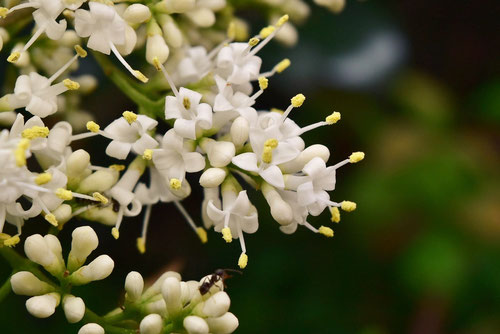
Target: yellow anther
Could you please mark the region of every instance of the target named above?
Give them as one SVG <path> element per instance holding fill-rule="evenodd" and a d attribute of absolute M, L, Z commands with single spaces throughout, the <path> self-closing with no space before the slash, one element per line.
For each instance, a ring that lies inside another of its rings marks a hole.
<path fill-rule="evenodd" d="M 33 127 L 23 130 L 21 134 L 22 137 L 31 140 L 37 138 L 42 138 L 47 137 L 49 133 L 49 129 L 48 127 L 34 126 Z"/>
<path fill-rule="evenodd" d="M 118 172 L 123 171 L 126 167 L 125 165 L 115 164 L 111 165 L 110 164 L 109 168 L 114 170 Z"/>
<path fill-rule="evenodd" d="M 305 96 L 302 94 L 298 94 L 292 98 L 291 101 L 292 106 L 296 108 L 301 107 L 303 103 L 305 100 Z"/>
<path fill-rule="evenodd" d="M 153 152 L 153 150 L 151 149 L 146 149 L 143 153 L 142 157 L 144 158 L 142 159 L 148 160 L 152 160 Z"/>
<path fill-rule="evenodd" d="M 349 159 L 351 163 L 356 163 L 364 159 L 365 155 L 365 153 L 363 152 L 355 152 L 350 155 Z"/>
<path fill-rule="evenodd" d="M 153 64 L 158 71 L 161 71 L 161 64 L 158 58 L 159 57 L 154 57 L 153 60 Z"/>
<path fill-rule="evenodd" d="M 203 244 L 207 243 L 208 239 L 206 230 L 205 229 L 201 227 L 197 227 L 196 231 L 198 235 L 198 236 Z"/>
<path fill-rule="evenodd" d="M 129 124 L 131 124 L 137 120 L 137 114 L 134 113 L 129 111 L 126 111 L 122 113 L 122 115 Z"/>
<path fill-rule="evenodd" d="M 248 44 L 252 47 L 253 47 L 259 43 L 260 41 L 260 39 L 255 37 L 251 38 L 248 42 Z"/>
<path fill-rule="evenodd" d="M 273 154 L 272 156 L 273 148 L 269 146 L 264 146 L 264 149 L 262 155 L 262 161 L 265 163 L 270 163 L 272 162 Z"/>
<path fill-rule="evenodd" d="M 291 61 L 288 59 L 283 59 L 282 61 L 278 63 L 275 67 L 275 69 L 277 73 L 281 73 L 285 70 L 291 65 Z"/>
<path fill-rule="evenodd" d="M 5 18 L 7 15 L 9 11 L 9 9 L 4 7 L 0 7 L 0 17 Z"/>
<path fill-rule="evenodd" d="M 183 100 L 183 105 L 186 110 L 189 110 L 191 107 L 191 102 L 189 98 L 188 97 L 184 97 Z"/>
<path fill-rule="evenodd" d="M 264 77 L 259 77 L 258 81 L 259 83 L 259 88 L 262 90 L 264 90 L 268 88 L 268 79 Z"/>
<path fill-rule="evenodd" d="M 275 112 L 281 114 L 285 113 L 284 112 L 283 110 L 276 108 L 271 108 L 270 110 L 271 112 Z"/>
<path fill-rule="evenodd" d="M 281 17 L 280 18 L 277 23 L 276 26 L 280 27 L 281 26 L 286 23 L 289 19 L 289 15 L 286 14 Z"/>
<path fill-rule="evenodd" d="M 58 188 L 55 193 L 58 198 L 65 200 L 69 200 L 73 199 L 73 197 L 72 192 L 63 188 Z"/>
<path fill-rule="evenodd" d="M 63 80 L 63 83 L 68 90 L 78 90 L 80 88 L 80 84 L 78 82 L 70 80 L 71 79 L 67 79 Z"/>
<path fill-rule="evenodd" d="M 12 247 L 16 245 L 20 242 L 20 239 L 18 235 L 16 235 L 14 236 L 9 238 L 4 241 L 4 245 L 8 247 Z"/>
<path fill-rule="evenodd" d="M 269 147 L 273 148 L 273 149 L 277 147 L 279 143 L 277 139 L 273 138 L 266 140 L 264 144 L 265 147 Z"/>
<path fill-rule="evenodd" d="M 107 198 L 98 192 L 94 192 L 92 195 L 93 198 L 97 201 L 101 202 L 103 204 L 107 204 L 109 202 L 108 198 Z"/>
<path fill-rule="evenodd" d="M 181 188 L 181 181 L 179 179 L 173 178 L 171 179 L 170 180 L 170 188 L 174 190 L 177 190 Z"/>
<path fill-rule="evenodd" d="M 235 38 L 236 34 L 236 26 L 234 22 L 232 21 L 231 21 L 228 26 L 227 31 L 227 35 L 229 39 L 233 40 Z"/>
<path fill-rule="evenodd" d="M 119 238 L 119 230 L 115 227 L 113 227 L 111 233 L 114 238 L 117 239 Z"/>
<path fill-rule="evenodd" d="M 68 19 L 74 19 L 75 17 L 75 16 L 74 12 L 68 9 L 65 9 L 62 13 L 64 17 L 66 17 Z"/>
<path fill-rule="evenodd" d="M 14 155 L 16 163 L 17 166 L 20 167 L 26 165 L 26 150 L 29 148 L 30 144 L 30 140 L 25 138 L 24 138 L 19 141 L 17 148 L 14 151 Z"/>
<path fill-rule="evenodd" d="M 341 218 L 340 216 L 340 212 L 338 208 L 336 207 L 332 207 L 330 208 L 331 218 L 331 222 L 338 223 L 339 223 Z"/>
<path fill-rule="evenodd" d="M 20 57 L 21 56 L 20 52 L 16 52 L 18 51 L 11 53 L 7 59 L 7 61 L 11 63 L 15 63 Z"/>
<path fill-rule="evenodd" d="M 323 226 L 321 226 L 318 230 L 319 233 L 327 237 L 332 237 L 334 236 L 334 232 L 331 228 Z"/>
<path fill-rule="evenodd" d="M 338 122 L 341 118 L 341 114 L 338 112 L 333 112 L 333 113 L 325 118 L 325 122 L 328 124 L 334 124 Z"/>
<path fill-rule="evenodd" d="M 266 27 L 261 29 L 260 33 L 259 31 L 259 36 L 264 39 L 265 38 L 272 34 L 275 30 L 275 27 L 273 26 L 268 26 Z"/>
<path fill-rule="evenodd" d="M 223 239 L 227 242 L 225 243 L 231 243 L 232 241 L 232 235 L 231 231 L 229 227 L 225 227 L 221 230 Z"/>
<path fill-rule="evenodd" d="M 87 51 L 83 49 L 80 45 L 75 45 L 74 48 L 79 57 L 84 58 L 87 56 Z"/>
<path fill-rule="evenodd" d="M 86 123 L 86 128 L 91 132 L 95 133 L 99 132 L 100 128 L 100 126 L 96 123 L 94 121 L 90 121 Z"/>
<path fill-rule="evenodd" d="M 347 212 L 350 212 L 355 210 L 357 206 L 355 202 L 348 201 L 344 201 L 342 202 L 341 203 L 341 209 Z"/>
<path fill-rule="evenodd" d="M 144 254 L 146 251 L 145 241 L 144 238 L 140 237 L 138 239 L 137 237 L 137 242 L 136 244 L 137 248 L 141 254 Z"/>
<path fill-rule="evenodd" d="M 45 218 L 45 220 L 49 222 L 52 225 L 56 227 L 58 226 L 58 222 L 55 216 L 51 213 L 47 214 L 46 214 L 44 218 Z"/>
<path fill-rule="evenodd" d="M 149 80 L 144 74 L 137 70 L 134 70 L 134 76 L 139 80 L 144 83 L 147 83 Z"/>
<path fill-rule="evenodd" d="M 52 177 L 52 174 L 48 173 L 40 173 L 35 179 L 35 183 L 38 185 L 42 185 L 47 183 L 51 181 Z"/>
<path fill-rule="evenodd" d="M 248 256 L 244 253 L 242 253 L 239 258 L 238 262 L 238 266 L 242 269 L 243 269 L 247 266 L 248 262 Z"/>

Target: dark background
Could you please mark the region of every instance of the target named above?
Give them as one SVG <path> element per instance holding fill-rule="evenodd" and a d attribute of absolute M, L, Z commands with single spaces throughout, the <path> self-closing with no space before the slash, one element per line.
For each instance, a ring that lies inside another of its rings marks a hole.
<path fill-rule="evenodd" d="M 322 143 L 331 148 L 331 164 L 343 159 L 353 151 L 366 151 L 366 159 L 361 163 L 344 167 L 337 173 L 337 188 L 332 194 L 332 200 L 354 200 L 358 205 L 356 212 L 343 214 L 341 223 L 334 226 L 335 238 L 327 239 L 301 228 L 291 236 L 282 234 L 268 212 L 267 206 L 259 194 L 251 193 L 251 198 L 259 209 L 260 227 L 257 233 L 246 237 L 249 259 L 247 270 L 227 282 L 232 302 L 231 310 L 240 320 L 239 333 L 283 333 L 436 334 L 445 333 L 500 334 L 500 131 L 500 100 L 498 18 L 498 1 L 400 1 L 348 1 L 345 11 L 336 16 L 314 5 L 308 22 L 299 27 L 300 44 L 289 50 L 274 42 L 261 53 L 265 70 L 286 56 L 292 60 L 292 69 L 270 80 L 270 87 L 259 100 L 259 108 L 286 108 L 290 97 L 300 92 L 307 96 L 306 104 L 291 115 L 298 124 L 305 125 L 322 119 L 334 110 L 342 112 L 342 119 L 336 126 L 324 127 L 304 136 L 307 144 Z M 119 241 L 112 240 L 109 228 L 93 223 L 102 241 L 94 256 L 107 252 L 116 261 L 116 269 L 109 278 L 74 290 L 95 312 L 104 313 L 118 305 L 126 273 L 136 269 L 146 276 L 154 276 L 168 269 L 179 270 L 185 279 L 197 279 L 217 268 L 234 268 L 239 254 L 238 242 L 227 245 L 217 233 L 209 232 L 209 244 L 202 246 L 172 204 L 161 204 L 154 208 L 148 236 L 147 254 L 139 255 L 135 247 L 135 239 L 140 232 L 140 220 L 125 220 Z M 61 308 L 48 320 L 35 319 L 24 310 L 25 297 L 11 295 L 0 305 L 3 333 L 57 333 L 76 332 L 78 327 L 67 325 Z M 184 204 L 198 221 L 202 193 L 198 188 Z M 88 101 L 89 105 L 100 106 L 99 101 L 119 94 L 110 86 L 98 92 Z M 128 102 L 116 98 L 105 107 L 110 119 L 125 109 Z M 309 221 L 316 226 L 331 224 L 327 212 Z M 68 249 L 72 227 L 60 233 Z M 243 12 L 244 16 L 254 20 L 253 28 L 262 23 L 252 12 Z M 43 230 L 27 225 L 27 231 Z"/>

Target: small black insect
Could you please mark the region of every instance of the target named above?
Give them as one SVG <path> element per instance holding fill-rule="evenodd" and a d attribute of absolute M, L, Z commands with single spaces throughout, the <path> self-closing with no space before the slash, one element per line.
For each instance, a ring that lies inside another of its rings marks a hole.
<path fill-rule="evenodd" d="M 238 270 L 232 269 L 217 269 L 211 276 L 206 278 L 202 283 L 199 288 L 200 294 L 204 295 L 210 291 L 210 290 L 217 282 L 222 281 L 222 282 L 225 288 L 226 287 L 225 280 L 232 277 L 232 275 L 229 275 L 228 272 L 235 272 L 241 274 L 242 274 L 242 272 Z"/>
<path fill-rule="evenodd" d="M 113 211 L 118 212 L 119 212 L 120 207 L 120 203 L 116 200 L 113 197 L 112 201 L 113 207 Z"/>

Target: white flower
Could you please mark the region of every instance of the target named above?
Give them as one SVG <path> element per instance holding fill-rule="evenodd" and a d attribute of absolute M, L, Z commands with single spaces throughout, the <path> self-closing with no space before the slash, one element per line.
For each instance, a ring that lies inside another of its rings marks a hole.
<path fill-rule="evenodd" d="M 176 73 L 180 82 L 183 83 L 187 83 L 196 82 L 203 78 L 209 71 L 212 65 L 211 61 L 207 53 L 206 49 L 202 46 L 195 46 L 187 49 L 184 56 L 178 65 Z"/>
<path fill-rule="evenodd" d="M 195 148 L 189 149 L 183 138 L 176 134 L 175 130 L 171 128 L 163 137 L 161 147 L 153 150 L 153 161 L 157 169 L 169 180 L 171 188 L 178 188 L 184 179 L 186 172 L 193 173 L 202 170 L 205 166 L 205 160 L 201 154 L 196 152 L 191 151 Z M 176 185 L 177 181 L 181 182 Z"/>
<path fill-rule="evenodd" d="M 260 57 L 256 56 L 252 53 L 250 53 L 251 47 L 248 43 L 231 43 L 231 44 L 221 49 L 217 57 L 216 63 L 217 67 L 217 74 L 225 79 L 230 83 L 239 85 L 244 84 L 252 80 L 257 80 L 262 62 Z"/>
<path fill-rule="evenodd" d="M 79 9 L 75 12 L 75 30 L 80 37 L 89 37 L 87 46 L 92 49 L 108 55 L 113 52 L 118 59 L 131 74 L 142 82 L 147 82 L 148 80 L 142 73 L 132 68 L 124 59 L 120 53 L 127 54 L 132 51 L 137 41 L 137 37 L 135 32 L 116 12 L 113 6 L 110 6 L 97 2 L 92 1 L 88 3 L 90 11 Z"/>
<path fill-rule="evenodd" d="M 145 115 L 137 115 L 130 112 L 124 112 L 124 117 L 120 117 L 107 126 L 104 130 L 103 135 L 113 140 L 106 148 L 106 154 L 117 159 L 125 159 L 131 150 L 138 155 L 142 155 L 145 150 L 154 148 L 158 145 L 157 141 L 148 134 L 149 131 L 155 128 L 158 122 Z"/>
<path fill-rule="evenodd" d="M 214 228 L 217 232 L 221 232 L 226 242 L 231 242 L 232 238 L 239 238 L 242 251 L 242 255 L 240 256 L 239 267 L 245 268 L 247 259 L 245 243 L 243 236 L 243 232 L 248 233 L 255 233 L 258 228 L 258 218 L 257 211 L 248 198 L 246 191 L 241 191 L 237 194 L 234 188 L 230 186 L 226 188 L 223 184 L 222 195 L 222 210 L 216 207 L 212 201 L 208 202 L 207 213 L 209 217 L 215 224 Z"/>

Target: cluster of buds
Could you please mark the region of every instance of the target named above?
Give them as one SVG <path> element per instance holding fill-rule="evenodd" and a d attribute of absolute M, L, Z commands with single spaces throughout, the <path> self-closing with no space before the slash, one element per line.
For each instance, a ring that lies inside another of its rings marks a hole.
<path fill-rule="evenodd" d="M 133 271 L 128 274 L 125 281 L 125 303 L 122 307 L 108 314 L 108 320 L 118 326 L 121 321 L 126 322 L 130 321 L 129 315 L 138 315 L 137 327 L 141 334 L 181 333 L 198 334 L 228 334 L 234 332 L 239 324 L 238 320 L 232 313 L 228 312 L 230 305 L 230 298 L 224 290 L 223 283 L 220 279 L 216 281 L 206 290 L 202 288 L 211 280 L 212 275 L 207 276 L 199 281 L 183 281 L 178 273 L 170 271 L 163 274 L 149 287 L 144 290 L 144 280 L 140 273 Z M 78 334 L 93 334 L 104 333 L 104 328 L 94 322 L 83 326 Z"/>
<path fill-rule="evenodd" d="M 87 284 L 93 281 L 102 280 L 110 275 L 114 267 L 114 261 L 107 255 L 100 255 L 87 265 L 83 265 L 88 257 L 98 246 L 98 237 L 92 228 L 85 226 L 74 229 L 72 236 L 71 250 L 65 263 L 63 258 L 61 245 L 57 237 L 50 234 L 43 236 L 36 234 L 27 238 L 24 247 L 26 256 L 35 263 L 43 267 L 54 278 L 38 277 L 30 271 L 19 271 L 11 277 L 12 290 L 19 295 L 33 296 L 26 301 L 26 307 L 29 313 L 38 318 L 47 318 L 53 314 L 57 306 L 61 303 L 68 322 L 73 323 L 79 322 L 85 314 L 85 304 L 82 298 L 71 295 L 71 287 Z"/>

